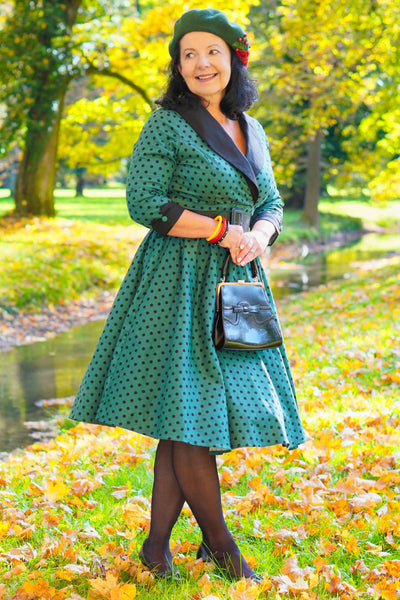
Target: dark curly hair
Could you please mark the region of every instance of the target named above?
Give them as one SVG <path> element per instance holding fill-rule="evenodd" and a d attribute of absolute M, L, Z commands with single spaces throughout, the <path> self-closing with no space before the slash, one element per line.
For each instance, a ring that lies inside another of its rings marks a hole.
<path fill-rule="evenodd" d="M 246 68 L 237 56 L 231 47 L 231 76 L 224 96 L 220 104 L 221 111 L 230 119 L 238 119 L 241 113 L 249 109 L 258 98 L 258 94 L 256 84 L 249 76 Z M 155 102 L 163 108 L 172 109 L 179 107 L 194 108 L 200 103 L 200 97 L 190 91 L 185 82 L 178 69 L 180 61 L 179 47 L 171 60 L 169 67 L 169 77 L 166 90 L 162 97 Z"/>

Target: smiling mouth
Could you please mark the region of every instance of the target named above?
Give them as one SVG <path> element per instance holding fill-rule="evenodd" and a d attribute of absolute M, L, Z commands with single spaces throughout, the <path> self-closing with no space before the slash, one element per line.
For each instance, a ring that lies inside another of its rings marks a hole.
<path fill-rule="evenodd" d="M 206 82 L 211 80 L 215 78 L 217 75 L 215 72 L 214 74 L 198 76 L 195 78 L 200 81 L 204 81 Z"/>

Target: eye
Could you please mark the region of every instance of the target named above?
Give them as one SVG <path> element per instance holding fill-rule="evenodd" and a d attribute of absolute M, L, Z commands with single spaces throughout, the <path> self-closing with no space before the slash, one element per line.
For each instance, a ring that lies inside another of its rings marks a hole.
<path fill-rule="evenodd" d="M 215 55 L 219 53 L 219 50 L 215 49 L 211 49 L 213 50 L 210 50 L 210 54 Z"/>
<path fill-rule="evenodd" d="M 187 52 L 184 57 L 185 59 L 189 59 L 193 58 L 194 54 L 193 52 Z"/>

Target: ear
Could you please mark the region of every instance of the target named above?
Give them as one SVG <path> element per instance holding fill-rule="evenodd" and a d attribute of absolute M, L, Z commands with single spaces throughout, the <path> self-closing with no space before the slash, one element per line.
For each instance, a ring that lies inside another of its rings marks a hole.
<path fill-rule="evenodd" d="M 180 75 L 182 75 L 182 68 L 180 62 L 177 66 L 177 70 L 179 71 Z"/>

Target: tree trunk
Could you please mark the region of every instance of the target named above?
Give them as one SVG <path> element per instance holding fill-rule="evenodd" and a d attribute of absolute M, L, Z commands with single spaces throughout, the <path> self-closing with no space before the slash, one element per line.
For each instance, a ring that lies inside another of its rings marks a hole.
<path fill-rule="evenodd" d="M 76 184 L 75 193 L 75 197 L 82 197 L 85 184 L 85 180 L 84 176 L 86 172 L 86 168 L 82 167 L 78 167 L 75 169 L 76 177 L 77 177 Z"/>
<path fill-rule="evenodd" d="M 51 217 L 55 215 L 54 198 L 54 191 L 56 172 L 57 151 L 60 123 L 63 110 L 63 102 L 66 90 L 64 90 L 59 98 L 57 111 L 53 115 L 52 122 L 38 134 L 37 130 L 28 129 L 26 133 L 23 155 L 18 172 L 14 195 L 17 214 L 25 216 L 30 215 Z"/>
<path fill-rule="evenodd" d="M 55 212 L 53 191 L 55 182 L 58 139 L 65 95 L 69 84 L 69 75 L 61 76 L 59 72 L 60 66 L 66 66 L 70 51 L 69 38 L 82 0 L 66 0 L 59 6 L 51 0 L 43 0 L 43 29 L 37 37 L 37 44 L 46 52 L 46 63 L 42 62 L 32 66 L 32 102 L 27 120 L 22 159 L 19 166 L 14 195 L 17 213 L 21 215 L 54 216 Z M 53 53 L 53 37 L 62 24 L 66 40 L 64 48 L 56 47 L 58 51 Z M 64 53 L 66 64 L 61 65 L 59 59 Z M 31 7 L 25 6 L 22 15 L 29 13 Z"/>
<path fill-rule="evenodd" d="M 308 151 L 307 173 L 305 199 L 303 213 L 303 220 L 308 224 L 316 228 L 319 228 L 319 216 L 318 205 L 320 193 L 320 174 L 321 145 L 323 137 L 322 131 L 318 130 L 316 133 L 314 138 L 310 140 Z"/>

